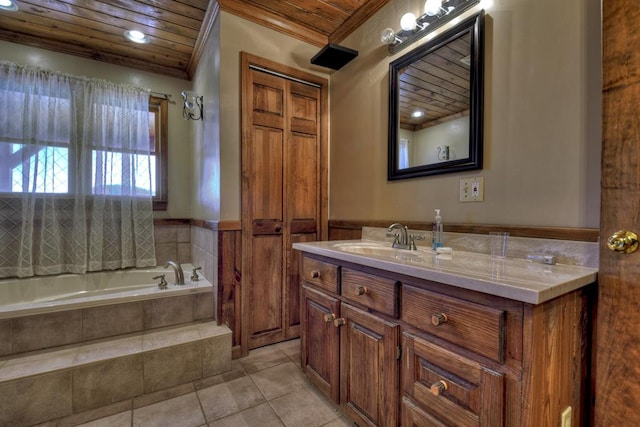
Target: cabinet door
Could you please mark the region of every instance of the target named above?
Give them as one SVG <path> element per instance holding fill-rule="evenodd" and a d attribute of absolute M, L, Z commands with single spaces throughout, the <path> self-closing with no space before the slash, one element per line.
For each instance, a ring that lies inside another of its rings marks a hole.
<path fill-rule="evenodd" d="M 359 426 L 396 426 L 398 420 L 399 370 L 398 366 L 399 342 L 399 326 L 343 303 L 341 307 L 342 324 L 340 331 L 340 403 L 348 414 L 354 419 Z"/>
<path fill-rule="evenodd" d="M 504 425 L 504 396 L 505 392 L 504 375 L 486 368 L 476 361 L 469 359 L 412 334 L 405 332 L 403 336 L 403 353 L 402 374 L 404 395 L 402 408 L 404 424 L 410 425 L 452 425 L 462 427 L 486 426 L 491 427 Z"/>
<path fill-rule="evenodd" d="M 339 402 L 339 334 L 338 329 L 334 324 L 333 320 L 339 316 L 339 301 L 335 298 L 314 290 L 305 285 L 302 287 L 301 332 L 301 362 L 303 369 L 308 377 L 318 388 L 335 402 Z"/>

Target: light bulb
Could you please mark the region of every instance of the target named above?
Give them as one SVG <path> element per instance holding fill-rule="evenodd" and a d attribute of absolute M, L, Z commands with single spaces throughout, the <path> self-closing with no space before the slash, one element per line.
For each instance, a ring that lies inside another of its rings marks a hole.
<path fill-rule="evenodd" d="M 402 30 L 409 31 L 415 30 L 417 24 L 416 20 L 416 16 L 412 13 L 407 13 L 402 16 L 400 23 Z"/>
<path fill-rule="evenodd" d="M 429 16 L 434 16 L 439 14 L 441 10 L 442 4 L 442 0 L 427 0 L 425 1 L 424 10 L 425 14 Z"/>
<path fill-rule="evenodd" d="M 381 42 L 385 44 L 394 44 L 397 40 L 397 38 L 395 32 L 392 28 L 386 28 L 382 31 L 381 36 Z"/>

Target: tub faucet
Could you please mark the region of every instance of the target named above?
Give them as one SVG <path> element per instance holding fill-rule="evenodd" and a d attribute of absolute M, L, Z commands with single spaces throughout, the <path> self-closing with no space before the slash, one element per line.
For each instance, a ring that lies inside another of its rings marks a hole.
<path fill-rule="evenodd" d="M 185 284 L 183 271 L 180 265 L 176 262 L 172 261 L 168 261 L 165 266 L 165 268 L 167 268 L 171 267 L 174 271 L 177 285 L 183 285 Z"/>

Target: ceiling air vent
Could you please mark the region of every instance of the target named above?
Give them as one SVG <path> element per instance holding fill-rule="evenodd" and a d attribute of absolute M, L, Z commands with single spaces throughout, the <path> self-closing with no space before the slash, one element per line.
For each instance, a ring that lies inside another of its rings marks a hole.
<path fill-rule="evenodd" d="M 321 66 L 337 70 L 341 68 L 353 59 L 358 56 L 358 51 L 334 44 L 330 43 L 323 47 L 311 60 L 312 64 Z"/>

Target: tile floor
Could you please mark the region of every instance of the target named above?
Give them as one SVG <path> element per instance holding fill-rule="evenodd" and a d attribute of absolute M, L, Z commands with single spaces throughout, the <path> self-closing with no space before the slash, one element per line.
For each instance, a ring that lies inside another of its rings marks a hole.
<path fill-rule="evenodd" d="M 193 384 L 191 388 L 185 388 L 185 394 L 145 406 L 123 412 L 82 425 L 86 427 L 129 427 L 133 426 L 166 427 L 254 427 L 286 426 L 291 427 L 345 427 L 354 425 L 333 403 L 316 390 L 306 379 L 300 368 L 300 344 L 298 339 L 251 351 L 247 357 L 233 361 L 231 371 Z"/>

